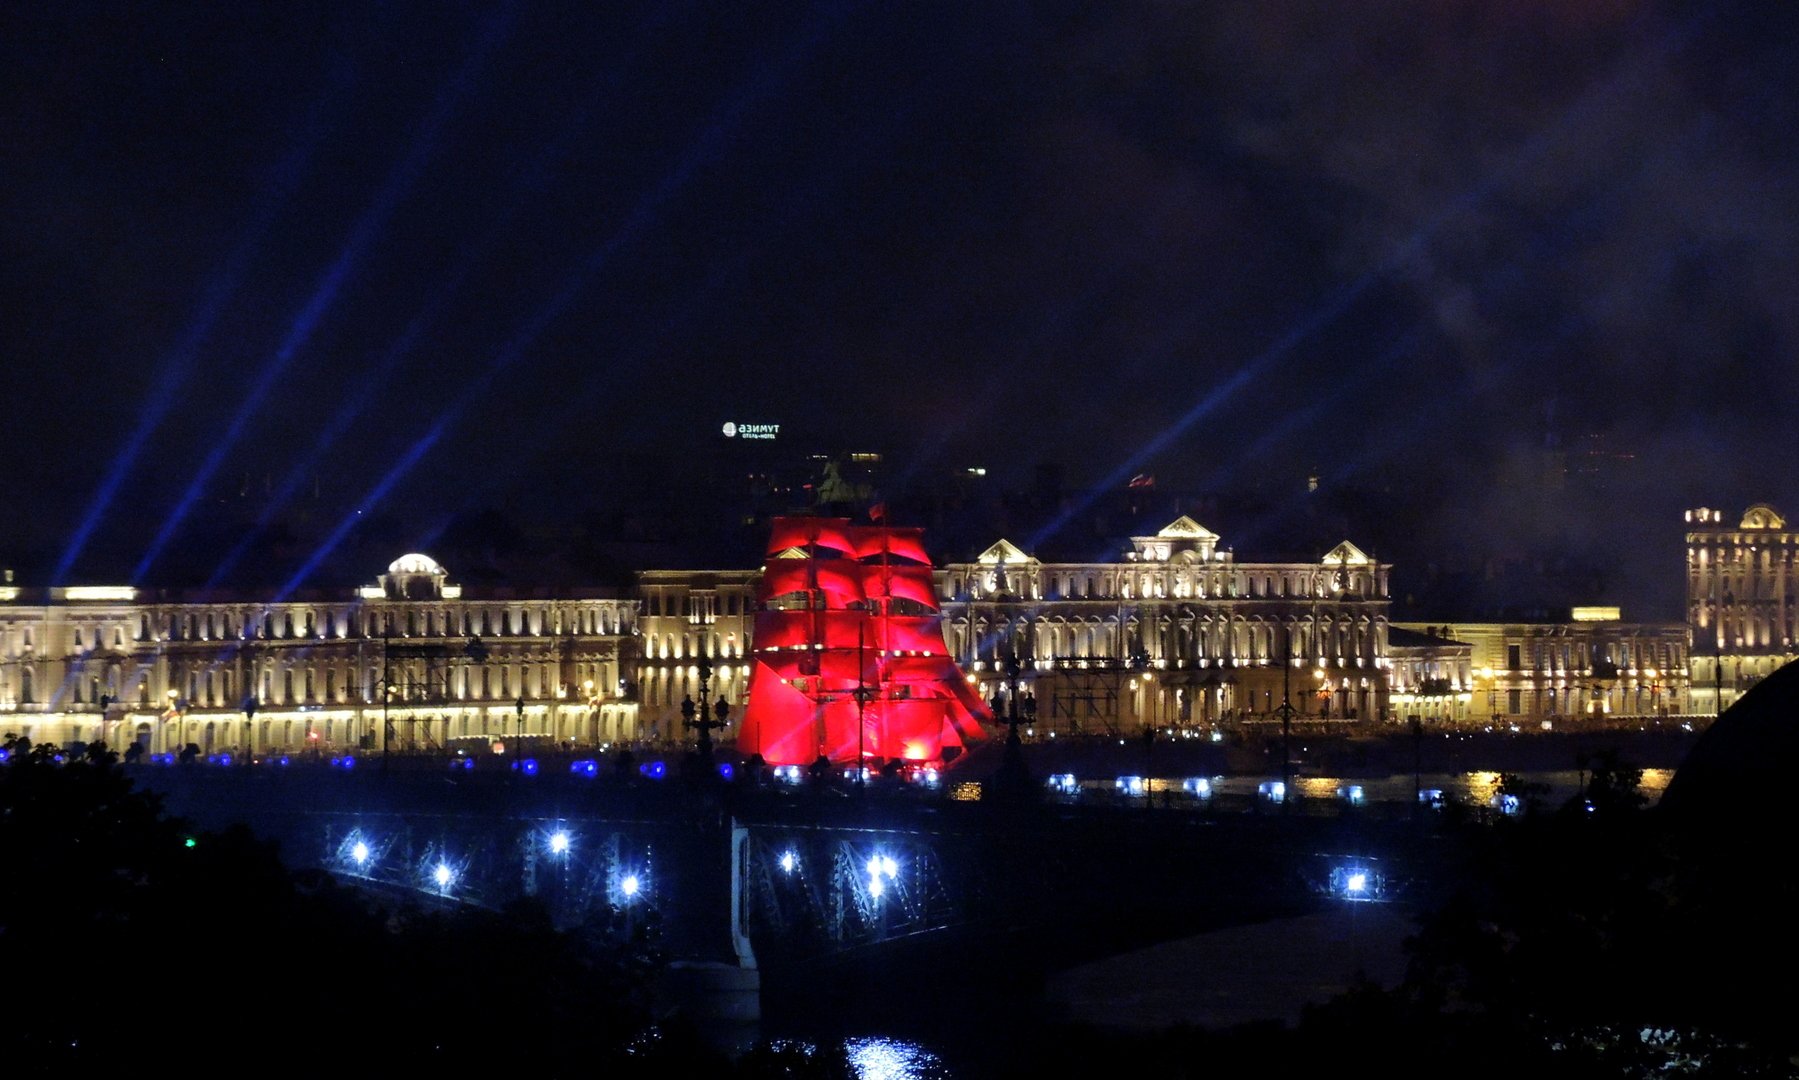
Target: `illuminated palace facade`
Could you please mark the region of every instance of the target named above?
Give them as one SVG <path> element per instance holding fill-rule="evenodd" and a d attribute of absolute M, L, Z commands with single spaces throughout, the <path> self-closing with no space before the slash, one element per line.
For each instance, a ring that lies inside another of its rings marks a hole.
<path fill-rule="evenodd" d="M 1684 624 L 1626 623 L 1615 608 L 1576 608 L 1565 621 L 1389 624 L 1389 570 L 1346 541 L 1316 562 L 1239 563 L 1214 533 L 1184 516 L 1108 562 L 1046 563 L 1002 539 L 971 562 L 950 562 L 935 571 L 948 649 L 1002 719 L 1014 684 L 1038 734 L 1186 730 L 1277 722 L 1283 700 L 1308 721 L 1424 721 L 1531 729 L 1566 718 L 1708 715 L 1795 655 L 1798 536 L 1772 508 L 1756 505 L 1731 528 L 1714 509 L 1687 512 L 1688 618 Z M 192 742 L 204 751 L 380 748 L 449 748 L 525 736 L 536 744 L 682 741 L 680 705 L 708 676 L 707 697 L 725 697 L 740 720 L 749 676 L 758 569 L 641 571 L 634 595 L 597 592 L 467 595 L 427 556 L 406 555 L 371 584 L 339 600 L 235 601 L 150 595 L 128 587 L 0 588 L 0 729 L 64 744 L 102 738 L 165 753 Z"/>
<path fill-rule="evenodd" d="M 1626 623 L 1618 607 L 1576 607 L 1562 620 L 1394 624 L 1394 713 L 1399 716 L 1516 730 L 1551 728 L 1575 718 L 1587 721 L 1681 715 L 1690 708 L 1687 632 L 1681 623 Z"/>
<path fill-rule="evenodd" d="M 1799 534 L 1778 511 L 1764 504 L 1750 505 L 1734 526 L 1727 524 L 1724 513 L 1707 507 L 1686 511 L 1687 625 L 1691 633 L 1692 696 L 1695 712 L 1714 713 L 1730 705 L 1755 683 L 1798 655 L 1799 625 Z"/>
<path fill-rule="evenodd" d="M 628 597 L 469 597 L 427 556 L 407 554 L 376 582 L 341 601 L 237 602 L 151 599 L 128 587 L 75 587 L 28 592 L 10 583 L 0 589 L 0 727 L 38 741 L 140 743 L 156 753 L 194 743 L 204 752 L 253 750 L 443 748 L 514 737 L 522 728 L 527 740 L 593 743 L 637 738 L 636 703 L 630 699 L 624 657 L 633 654 L 638 604 Z"/>
<path fill-rule="evenodd" d="M 649 741 L 676 741 L 683 737 L 679 704 L 689 695 L 699 699 L 700 663 L 712 665 L 706 696 L 712 700 L 722 697 L 735 705 L 731 731 L 735 730 L 749 679 L 749 658 L 754 621 L 753 602 L 760 569 L 696 571 L 652 570 L 638 573 L 640 635 L 635 646 L 636 687 L 643 738 Z"/>
<path fill-rule="evenodd" d="M 1238 563 L 1217 535 L 1185 516 L 1150 536 L 1135 537 L 1117 562 L 1044 563 L 1002 539 L 970 563 L 951 563 L 942 570 L 946 634 L 951 652 L 987 698 L 1004 700 L 1016 669 L 1020 698 L 1033 704 L 1037 728 L 1075 732 L 1185 729 L 1273 720 L 1285 700 L 1302 716 L 1320 719 L 1378 719 L 1386 715 L 1388 686 L 1387 630 L 1390 570 L 1345 541 L 1316 563 Z"/>
<path fill-rule="evenodd" d="M 950 562 L 936 571 L 947 647 L 987 701 L 1010 695 L 1015 661 L 1019 697 L 1034 704 L 1038 734 L 1199 728 L 1226 722 L 1257 723 L 1274 719 L 1285 693 L 1300 716 L 1341 720 L 1385 716 L 1388 569 L 1345 542 L 1318 563 L 1241 563 L 1205 528 L 1184 516 L 1152 536 L 1132 538 L 1132 549 L 1113 563 L 1044 563 L 1002 539 L 971 562 Z M 678 738 L 682 698 L 695 693 L 702 660 L 711 665 L 710 696 L 741 704 L 748 678 L 757 570 L 658 571 L 639 574 L 641 651 L 638 663 L 641 721 L 646 738 Z"/>

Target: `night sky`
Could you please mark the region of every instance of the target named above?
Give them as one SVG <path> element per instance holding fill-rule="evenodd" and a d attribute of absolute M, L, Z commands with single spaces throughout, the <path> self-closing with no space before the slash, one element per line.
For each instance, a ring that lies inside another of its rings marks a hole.
<path fill-rule="evenodd" d="M 524 520 L 613 511 L 648 494 L 706 500 L 697 462 L 727 454 L 722 422 L 773 422 L 793 452 L 881 448 L 912 475 L 981 464 L 997 486 L 1028 484 L 1038 463 L 1059 462 L 1074 487 L 1115 487 L 1144 472 L 1166 490 L 1300 493 L 1310 472 L 1333 490 L 1405 490 L 1425 540 L 1616 549 L 1619 565 L 1679 580 L 1680 509 L 1768 501 L 1797 516 L 1799 104 L 1794 4 L 1533 0 L 964 3 L 945 4 L 369 5 L 11 5 L 1 17 L 0 394 L 7 421 L 0 558 L 48 580 L 159 579 L 189 548 L 189 530 L 238 491 L 274 518 L 305 502 L 325 535 L 360 508 L 433 535 L 447 517 L 491 508 Z M 1562 467 L 1592 474 L 1560 487 L 1542 481 Z"/>

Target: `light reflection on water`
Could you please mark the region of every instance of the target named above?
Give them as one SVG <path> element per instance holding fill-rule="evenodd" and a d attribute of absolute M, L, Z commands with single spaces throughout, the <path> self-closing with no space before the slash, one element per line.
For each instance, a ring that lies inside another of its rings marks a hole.
<path fill-rule="evenodd" d="M 950 1080 L 951 1075 L 940 1060 L 917 1043 L 882 1037 L 865 1037 L 844 1040 L 850 1062 L 861 1080 Z"/>
<path fill-rule="evenodd" d="M 840 1041 L 843 1053 L 858 1080 L 954 1080 L 954 1076 L 941 1059 L 916 1042 L 884 1036 L 851 1036 Z M 810 1041 L 775 1039 L 768 1044 L 779 1052 L 797 1049 L 808 1058 L 817 1057 L 820 1046 Z"/>

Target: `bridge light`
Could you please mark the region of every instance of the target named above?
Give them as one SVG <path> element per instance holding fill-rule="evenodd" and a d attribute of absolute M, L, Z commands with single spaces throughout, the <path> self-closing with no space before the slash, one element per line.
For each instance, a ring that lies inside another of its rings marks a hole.
<path fill-rule="evenodd" d="M 1340 866 L 1331 872 L 1330 893 L 1348 901 L 1368 902 L 1379 900 L 1381 891 L 1381 881 L 1375 872 L 1362 865 Z"/>
<path fill-rule="evenodd" d="M 779 864 L 782 870 L 789 874 L 793 873 L 798 864 L 798 860 L 796 855 L 791 849 L 783 852 L 780 857 Z"/>
<path fill-rule="evenodd" d="M 351 859 L 360 867 L 366 864 L 370 856 L 370 849 L 366 843 L 359 840 L 353 846 L 351 852 Z"/>
<path fill-rule="evenodd" d="M 872 898 L 879 899 L 884 895 L 885 889 L 885 884 L 878 875 L 871 878 L 869 884 L 869 893 Z"/>
<path fill-rule="evenodd" d="M 884 875 L 891 879 L 897 877 L 897 865 L 895 860 L 889 856 L 881 856 L 881 870 Z"/>
<path fill-rule="evenodd" d="M 637 875 L 629 874 L 620 881 L 620 892 L 628 899 L 636 896 L 642 886 Z"/>
<path fill-rule="evenodd" d="M 447 889 L 454 880 L 455 875 L 451 868 L 445 863 L 439 862 L 433 871 L 433 879 L 441 891 Z"/>
<path fill-rule="evenodd" d="M 570 837 L 566 831 L 560 830 L 550 835 L 548 843 L 551 853 L 560 855 L 568 852 L 570 845 Z"/>

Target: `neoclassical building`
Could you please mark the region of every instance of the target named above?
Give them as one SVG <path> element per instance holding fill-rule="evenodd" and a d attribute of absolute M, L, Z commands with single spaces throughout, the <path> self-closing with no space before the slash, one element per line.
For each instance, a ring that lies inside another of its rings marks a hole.
<path fill-rule="evenodd" d="M 1771 507 L 1753 506 L 1733 529 L 1712 509 L 1688 511 L 1688 624 L 1626 624 L 1615 609 L 1582 609 L 1556 622 L 1389 624 L 1389 568 L 1346 541 L 1313 562 L 1239 562 L 1216 534 L 1184 516 L 1107 562 L 1047 562 L 1001 538 L 972 561 L 950 562 L 934 572 L 949 651 L 1002 717 L 1015 682 L 1040 734 L 1195 730 L 1277 722 L 1283 700 L 1309 721 L 1403 722 L 1413 716 L 1446 723 L 1533 726 L 1560 718 L 1708 713 L 1725 703 L 1795 654 L 1794 533 Z M 407 554 L 369 585 L 339 597 L 266 599 L 174 595 L 111 585 L 40 589 L 0 583 L 0 729 L 54 742 L 138 742 L 159 753 L 194 744 L 203 751 L 481 747 L 524 734 L 531 743 L 680 742 L 682 700 L 698 694 L 703 664 L 709 667 L 708 698 L 724 697 L 739 717 L 748 682 L 757 569 L 640 571 L 635 594 L 582 590 L 465 593 L 433 559 Z"/>
<path fill-rule="evenodd" d="M 1626 623 L 1617 607 L 1572 608 L 1567 619 L 1500 622 L 1394 623 L 1396 637 L 1404 642 L 1405 661 L 1396 660 L 1395 711 L 1480 726 L 1536 730 L 1583 718 L 1665 717 L 1689 710 L 1689 667 L 1686 628 L 1678 623 Z"/>
<path fill-rule="evenodd" d="M 1728 525 L 1722 511 L 1703 507 L 1686 511 L 1687 625 L 1691 634 L 1692 695 L 1694 711 L 1713 714 L 1730 705 L 1752 685 L 1799 654 L 1799 565 L 1799 534 L 1777 510 L 1763 503 L 1750 506 L 1734 526 Z"/>
<path fill-rule="evenodd" d="M 1199 728 L 1224 723 L 1272 721 L 1283 699 L 1309 719 L 1380 719 L 1386 715 L 1386 652 L 1389 569 L 1346 542 L 1315 563 L 1242 563 L 1206 528 L 1184 516 L 1151 536 L 1137 537 L 1116 562 L 1045 563 L 1002 538 L 971 562 L 950 562 L 934 572 L 949 650 L 986 700 L 1010 694 L 1014 662 L 1021 701 L 1029 694 L 1040 735 Z M 640 572 L 642 651 L 638 663 L 641 722 L 647 737 L 679 738 L 680 700 L 696 691 L 700 660 L 712 664 L 711 694 L 740 706 L 747 681 L 757 571 L 655 571 Z"/>
<path fill-rule="evenodd" d="M 1301 715 L 1317 718 L 1378 720 L 1387 716 L 1389 568 L 1346 541 L 1312 563 L 1239 563 L 1216 534 L 1184 515 L 1151 536 L 1131 537 L 1131 549 L 1114 562 L 1046 563 L 1001 539 L 971 563 L 950 563 L 940 573 L 949 649 L 990 699 L 1005 691 L 1016 661 L 1021 687 L 1034 699 L 1039 725 L 1063 731 L 1179 729 L 1273 720 L 1284 700 Z"/>
<path fill-rule="evenodd" d="M 31 591 L 10 583 L 0 588 L 0 727 L 38 741 L 140 743 L 155 753 L 193 744 L 204 752 L 319 749 L 442 748 L 509 738 L 597 743 L 637 738 L 636 707 L 628 692 L 626 657 L 635 653 L 637 603 L 626 596 L 466 595 L 431 558 L 414 554 L 397 559 L 376 582 L 340 599 L 265 602 L 151 595 L 130 587 L 70 587 Z"/>
<path fill-rule="evenodd" d="M 690 571 L 651 570 L 638 573 L 640 636 L 635 642 L 632 659 L 642 738 L 651 741 L 678 741 L 684 737 L 679 704 L 690 695 L 698 699 L 701 661 L 712 665 L 707 697 L 714 700 L 721 696 L 737 707 L 730 720 L 739 720 L 749 677 L 749 652 L 753 628 L 753 600 L 760 569 Z"/>

